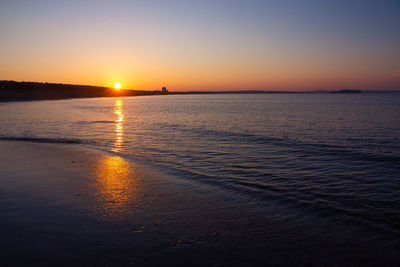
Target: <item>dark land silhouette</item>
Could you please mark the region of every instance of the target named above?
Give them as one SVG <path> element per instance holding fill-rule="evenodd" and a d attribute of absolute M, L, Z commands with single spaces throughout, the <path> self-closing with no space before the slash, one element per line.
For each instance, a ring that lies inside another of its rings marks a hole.
<path fill-rule="evenodd" d="M 353 94 L 362 93 L 362 91 L 360 90 L 344 89 L 342 90 L 338 90 L 332 91 L 329 93 L 338 94 Z"/>
<path fill-rule="evenodd" d="M 126 89 L 116 90 L 110 87 L 106 87 L 82 85 L 63 84 L 53 83 L 25 82 L 7 81 L 0 81 L 0 101 L 10 101 L 33 100 L 45 100 L 60 99 L 77 98 L 100 97 L 134 96 L 145 95 L 160 95 L 168 93 L 166 92 L 159 91 L 129 90 Z"/>
<path fill-rule="evenodd" d="M 356 90 L 352 89 L 334 90 L 291 91 L 279 91 L 275 90 L 271 91 L 259 90 L 244 90 L 236 91 L 232 90 L 228 91 L 184 91 L 174 92 L 168 91 L 166 87 L 163 87 L 158 90 L 146 91 L 148 90 L 137 90 L 123 89 L 117 90 L 111 87 L 107 87 L 84 85 L 63 84 L 59 83 L 21 82 L 6 80 L 4 80 L 0 82 L 0 101 L 17 101 L 40 100 L 50 100 L 76 98 L 105 97 L 135 96 L 156 95 L 177 95 L 200 94 L 311 94 L 348 94 L 371 93 L 397 93 L 400 91 L 390 90 Z"/>

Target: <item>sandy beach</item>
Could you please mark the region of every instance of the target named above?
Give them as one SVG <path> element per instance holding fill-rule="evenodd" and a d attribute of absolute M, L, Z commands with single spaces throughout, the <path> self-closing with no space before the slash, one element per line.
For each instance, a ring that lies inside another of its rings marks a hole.
<path fill-rule="evenodd" d="M 210 240 L 217 239 L 221 232 L 217 225 L 222 224 L 219 212 L 215 206 L 219 200 L 213 198 L 213 193 L 206 188 L 194 190 L 190 183 L 180 182 L 172 183 L 167 176 L 159 177 L 149 171 L 145 173 L 134 164 L 119 157 L 76 146 L 1 141 L 0 168 L 1 178 L 0 182 L 1 236 L 1 258 L 0 262 L 2 266 L 14 266 L 24 264 L 45 265 L 88 265 L 109 266 L 137 264 L 142 265 L 162 263 L 166 265 L 193 263 L 193 257 L 198 258 L 198 263 L 217 262 L 228 264 L 237 259 L 252 262 L 245 256 L 237 255 L 214 248 Z M 203 190 L 208 190 L 207 196 L 203 195 Z M 225 206 L 226 214 L 230 207 Z M 212 259 L 204 258 L 212 255 Z"/>
<path fill-rule="evenodd" d="M 81 146 L 7 141 L 0 141 L 0 206 L 1 266 L 33 265 L 92 266 L 116 266 L 135 265 L 139 266 L 164 265 L 228 266 L 269 265 L 283 266 L 296 265 L 334 266 L 348 264 L 372 266 L 381 261 L 389 266 L 396 261 L 395 251 L 387 251 L 367 241 L 361 243 L 357 233 L 348 228 L 314 219 L 275 205 L 260 205 L 254 200 L 237 199 L 236 194 L 166 175 L 161 175 L 120 157 Z M 343 231 L 342 240 L 330 239 L 332 232 Z M 282 220 L 282 213 L 292 212 L 291 220 Z"/>

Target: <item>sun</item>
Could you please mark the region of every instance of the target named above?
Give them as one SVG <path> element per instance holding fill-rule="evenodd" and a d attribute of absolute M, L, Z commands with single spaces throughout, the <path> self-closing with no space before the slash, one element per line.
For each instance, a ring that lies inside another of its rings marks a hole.
<path fill-rule="evenodd" d="M 114 86 L 114 88 L 118 90 L 121 89 L 121 83 L 119 82 L 115 82 L 113 86 Z"/>

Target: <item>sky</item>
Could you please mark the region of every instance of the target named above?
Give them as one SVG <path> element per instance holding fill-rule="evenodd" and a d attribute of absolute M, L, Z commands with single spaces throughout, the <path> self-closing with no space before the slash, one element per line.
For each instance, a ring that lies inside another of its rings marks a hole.
<path fill-rule="evenodd" d="M 111 0 L 107 1 L 13 0 L 0 0 L 0 80 L 31 81 L 110 86 L 118 80 L 125 89 L 158 90 L 164 85 L 171 91 L 212 90 L 303 90 L 368 89 L 387 90 L 400 89 L 400 0 L 197 0 Z"/>

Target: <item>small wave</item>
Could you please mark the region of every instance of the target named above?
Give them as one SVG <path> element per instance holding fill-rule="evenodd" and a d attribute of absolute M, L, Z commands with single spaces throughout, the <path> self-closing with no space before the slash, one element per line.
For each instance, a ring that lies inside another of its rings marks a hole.
<path fill-rule="evenodd" d="M 219 130 L 206 129 L 193 127 L 189 129 L 187 127 L 179 125 L 172 125 L 177 130 L 184 132 L 194 133 L 200 137 L 208 136 L 207 138 L 215 137 L 219 142 L 228 141 L 236 144 L 241 143 L 248 144 L 250 143 L 262 145 L 271 145 L 276 147 L 289 149 L 291 153 L 299 155 L 305 153 L 307 154 L 311 152 L 316 155 L 327 156 L 331 156 L 335 157 L 338 156 L 346 158 L 350 160 L 362 160 L 376 162 L 397 163 L 400 159 L 399 155 L 383 153 L 379 151 L 363 151 L 348 144 L 346 145 L 328 144 L 305 142 L 300 140 L 280 137 L 272 137 L 246 133 L 242 133 Z M 377 143 L 378 148 L 383 145 L 381 140 L 370 139 L 369 142 L 368 147 L 372 147 L 371 143 Z M 367 140 L 361 139 L 359 139 L 365 141 Z"/>
<path fill-rule="evenodd" d="M 97 121 L 81 121 L 77 123 L 84 124 L 110 124 L 115 123 L 115 121 L 107 120 L 101 120 Z"/>
<path fill-rule="evenodd" d="M 101 121 L 92 121 L 88 123 L 115 123 L 115 121 L 106 121 L 108 120 L 103 121 L 99 120 Z"/>
<path fill-rule="evenodd" d="M 197 182 L 204 183 L 215 186 L 252 198 L 265 200 L 269 202 L 276 201 L 288 207 L 299 209 L 300 208 L 315 212 L 321 216 L 334 218 L 338 219 L 359 225 L 363 225 L 387 231 L 400 236 L 400 231 L 399 216 L 391 211 L 383 211 L 376 207 L 370 207 L 367 214 L 365 210 L 367 204 L 363 202 L 361 210 L 357 210 L 353 205 L 343 205 L 342 201 L 337 201 L 337 197 L 321 192 L 315 192 L 309 191 L 307 195 L 297 194 L 283 184 L 274 184 L 270 185 L 256 182 L 235 179 L 226 177 L 224 180 L 218 179 L 214 176 L 191 169 L 181 168 L 177 166 L 173 167 L 165 165 L 159 170 L 165 173 Z M 394 203 L 397 200 L 392 199 Z"/>
<path fill-rule="evenodd" d="M 22 141 L 26 142 L 45 143 L 65 144 L 89 144 L 93 142 L 91 142 L 78 139 L 55 138 L 48 138 L 28 137 L 12 137 L 2 136 L 1 138 L 0 136 L 0 140 L 11 141 Z"/>

